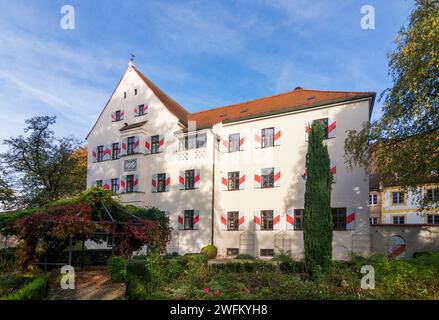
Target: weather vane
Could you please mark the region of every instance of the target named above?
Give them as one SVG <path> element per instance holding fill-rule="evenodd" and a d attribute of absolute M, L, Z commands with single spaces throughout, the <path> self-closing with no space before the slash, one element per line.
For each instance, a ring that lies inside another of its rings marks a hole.
<path fill-rule="evenodd" d="M 135 55 L 131 53 L 130 52 L 131 57 L 131 61 L 134 61 Z"/>

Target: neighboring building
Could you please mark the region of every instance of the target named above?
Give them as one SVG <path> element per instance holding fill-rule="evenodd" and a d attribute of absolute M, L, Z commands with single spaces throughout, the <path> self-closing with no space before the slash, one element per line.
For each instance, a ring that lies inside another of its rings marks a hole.
<path fill-rule="evenodd" d="M 197 252 L 210 242 L 218 247 L 220 256 L 248 253 L 257 256 L 270 256 L 277 252 L 290 252 L 297 257 L 303 256 L 302 210 L 304 206 L 306 141 L 308 124 L 319 118 L 325 126 L 325 142 L 328 147 L 334 181 L 331 202 L 334 220 L 334 259 L 345 259 L 350 251 L 368 255 L 370 248 L 368 199 L 369 177 L 362 168 L 347 169 L 344 164 L 344 142 L 347 130 L 360 129 L 362 123 L 368 121 L 372 111 L 375 94 L 368 92 L 343 92 L 296 89 L 292 91 L 251 101 L 190 114 L 136 69 L 132 61 L 87 138 L 90 152 L 87 180 L 88 187 L 97 184 L 120 193 L 121 201 L 139 206 L 156 206 L 168 213 L 174 230 L 168 250 L 183 253 Z"/>

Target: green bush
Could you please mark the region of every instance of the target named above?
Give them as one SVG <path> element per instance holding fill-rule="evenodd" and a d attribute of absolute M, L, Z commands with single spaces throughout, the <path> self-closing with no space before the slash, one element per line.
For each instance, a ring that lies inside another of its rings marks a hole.
<path fill-rule="evenodd" d="M 0 297 L 9 295 L 10 294 L 21 287 L 32 279 L 30 276 L 15 274 L 0 274 Z"/>
<path fill-rule="evenodd" d="M 421 253 L 414 253 L 413 258 L 410 262 L 416 265 L 429 266 L 437 268 L 439 268 L 439 253 L 435 252 L 425 252 Z"/>
<path fill-rule="evenodd" d="M 207 245 L 201 249 L 201 253 L 207 255 L 208 259 L 215 259 L 217 256 L 218 250 L 216 246 L 212 245 Z"/>
<path fill-rule="evenodd" d="M 133 274 L 128 274 L 126 277 L 126 296 L 127 300 L 148 300 L 150 295 L 146 288 L 144 281 L 143 281 L 137 276 Z"/>
<path fill-rule="evenodd" d="M 275 270 L 275 266 L 271 263 L 262 261 L 253 261 L 251 262 L 233 262 L 219 263 L 211 265 L 211 269 L 219 271 L 240 273 L 243 272 L 272 272 Z"/>
<path fill-rule="evenodd" d="M 38 275 L 33 279 L 20 288 L 16 290 L 10 294 L 1 298 L 3 300 L 41 300 L 46 298 L 48 293 L 49 287 L 49 278 L 45 275 Z"/>
<path fill-rule="evenodd" d="M 255 257 L 249 254 L 239 254 L 233 259 L 244 260 L 255 260 Z"/>
<path fill-rule="evenodd" d="M 118 256 L 113 256 L 108 260 L 107 264 L 109 273 L 112 281 L 115 282 L 123 282 L 125 281 L 126 273 L 126 267 L 128 262 L 125 258 Z"/>
<path fill-rule="evenodd" d="M 16 256 L 15 252 L 15 248 L 6 248 L 0 250 L 0 273 L 12 272 L 17 270 L 18 266 L 17 256 Z"/>

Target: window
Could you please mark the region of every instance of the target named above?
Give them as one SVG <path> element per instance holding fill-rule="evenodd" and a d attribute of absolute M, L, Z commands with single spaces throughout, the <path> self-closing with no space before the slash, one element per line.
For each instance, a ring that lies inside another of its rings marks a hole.
<path fill-rule="evenodd" d="M 157 175 L 157 192 L 164 192 L 166 191 L 165 182 L 166 178 L 166 174 L 162 173 Z"/>
<path fill-rule="evenodd" d="M 122 119 L 121 115 L 121 111 L 119 110 L 115 112 L 115 121 L 121 121 Z"/>
<path fill-rule="evenodd" d="M 265 128 L 267 129 L 262 129 L 262 148 L 274 147 L 274 128 Z"/>
<path fill-rule="evenodd" d="M 229 137 L 229 152 L 233 152 L 240 151 L 240 134 L 238 133 L 234 134 L 230 134 Z"/>
<path fill-rule="evenodd" d="M 130 155 L 135 153 L 134 150 L 135 138 L 134 136 L 132 137 L 128 137 L 127 142 L 127 155 Z"/>
<path fill-rule="evenodd" d="M 141 105 L 139 105 L 138 108 L 138 116 L 141 116 L 145 114 L 145 105 L 143 104 Z"/>
<path fill-rule="evenodd" d="M 201 133 L 203 134 L 198 134 L 194 135 L 186 136 L 179 139 L 179 150 L 182 151 L 198 148 L 202 148 L 206 147 L 207 139 L 207 134 L 205 133 Z"/>
<path fill-rule="evenodd" d="M 325 118 L 317 120 L 320 121 L 321 124 L 323 128 L 324 132 L 323 140 L 324 139 L 328 139 L 328 118 Z"/>
<path fill-rule="evenodd" d="M 273 210 L 264 210 L 262 211 L 261 212 L 261 230 L 273 230 Z"/>
<path fill-rule="evenodd" d="M 159 135 L 156 135 L 151 137 L 151 154 L 159 153 L 159 142 L 160 138 Z"/>
<path fill-rule="evenodd" d="M 239 223 L 238 225 L 239 217 L 239 212 L 235 211 L 231 212 L 228 212 L 227 215 L 227 230 L 231 231 L 235 231 L 239 230 Z"/>
<path fill-rule="evenodd" d="M 369 218 L 369 223 L 370 225 L 374 225 L 378 224 L 378 218 L 376 217 L 373 217 Z"/>
<path fill-rule="evenodd" d="M 112 146 L 112 159 L 114 160 L 119 158 L 119 143 L 113 143 Z"/>
<path fill-rule="evenodd" d="M 303 209 L 295 209 L 294 212 L 294 230 L 303 230 Z"/>
<path fill-rule="evenodd" d="M 228 190 L 239 190 L 239 171 L 235 171 L 237 172 L 229 172 L 228 175 Z"/>
<path fill-rule="evenodd" d="M 137 89 L 134 89 L 134 95 L 137 95 Z"/>
<path fill-rule="evenodd" d="M 260 249 L 260 256 L 263 257 L 270 257 L 274 256 L 274 249 Z"/>
<path fill-rule="evenodd" d="M 135 191 L 134 190 L 134 176 L 132 175 L 127 175 L 126 178 L 126 191 L 127 193 Z"/>
<path fill-rule="evenodd" d="M 112 192 L 117 193 L 118 189 L 118 180 L 120 179 L 116 178 L 112 178 L 114 179 L 111 179 L 111 188 Z"/>
<path fill-rule="evenodd" d="M 427 223 L 430 224 L 439 224 L 439 214 L 428 214 L 427 217 Z"/>
<path fill-rule="evenodd" d="M 103 149 L 104 147 L 102 146 L 98 146 L 97 149 L 97 161 L 99 162 L 103 161 Z"/>
<path fill-rule="evenodd" d="M 103 183 L 103 180 L 96 180 L 96 186 L 98 187 L 102 187 Z"/>
<path fill-rule="evenodd" d="M 337 230 L 346 230 L 346 208 L 332 208 L 333 226 L 334 229 Z"/>
<path fill-rule="evenodd" d="M 402 192 L 392 192 L 392 205 L 403 204 L 404 204 L 404 193 Z"/>
<path fill-rule="evenodd" d="M 186 190 L 190 189 L 194 189 L 195 187 L 195 181 L 194 183 L 195 177 L 195 170 L 186 170 L 185 173 L 185 188 Z"/>
<path fill-rule="evenodd" d="M 125 100 L 127 96 L 127 93 L 125 92 L 123 94 Z"/>
<path fill-rule="evenodd" d="M 377 205 L 378 203 L 378 195 L 376 194 L 369 194 L 369 205 Z"/>
<path fill-rule="evenodd" d="M 193 230 L 193 226 L 194 210 L 185 210 L 184 213 L 184 230 Z"/>
<path fill-rule="evenodd" d="M 237 248 L 227 248 L 227 255 L 230 256 L 238 255 L 239 253 L 239 249 Z"/>
<path fill-rule="evenodd" d="M 405 216 L 393 216 L 393 224 L 405 224 Z"/>
<path fill-rule="evenodd" d="M 266 168 L 261 170 L 261 188 L 270 188 L 274 187 L 274 168 Z"/>
<path fill-rule="evenodd" d="M 435 201 L 439 195 L 439 189 L 428 189 L 427 192 L 427 197 L 429 201 Z"/>

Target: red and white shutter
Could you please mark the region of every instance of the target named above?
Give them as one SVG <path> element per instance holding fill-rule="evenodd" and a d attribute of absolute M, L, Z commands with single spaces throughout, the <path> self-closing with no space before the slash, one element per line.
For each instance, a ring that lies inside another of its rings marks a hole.
<path fill-rule="evenodd" d="M 279 167 L 275 167 L 274 170 L 274 187 L 280 187 L 281 173 L 281 171 Z"/>
<path fill-rule="evenodd" d="M 177 220 L 178 224 L 178 230 L 184 230 L 184 211 L 179 211 Z"/>
<path fill-rule="evenodd" d="M 229 142 L 228 138 L 226 139 L 225 139 L 221 137 L 220 146 L 220 151 L 223 153 L 228 153 L 229 151 Z"/>
<path fill-rule="evenodd" d="M 194 187 L 195 189 L 199 189 L 200 187 L 200 170 L 196 169 L 194 171 Z"/>
<path fill-rule="evenodd" d="M 294 230 L 294 210 L 290 209 L 286 211 L 286 229 L 289 230 Z"/>
<path fill-rule="evenodd" d="M 262 179 L 261 175 L 261 171 L 260 169 L 256 169 L 254 173 L 254 188 L 261 188 Z"/>
<path fill-rule="evenodd" d="M 239 211 L 239 215 L 238 226 L 239 231 L 243 231 L 244 229 L 245 217 L 245 213 L 243 211 Z"/>
<path fill-rule="evenodd" d="M 140 149 L 140 138 L 137 134 L 134 138 L 134 145 L 133 149 L 134 153 L 139 153 Z"/>
<path fill-rule="evenodd" d="M 305 141 L 308 141 L 309 136 L 311 129 L 311 124 L 308 122 L 306 122 L 305 125 Z"/>
<path fill-rule="evenodd" d="M 330 172 L 333 178 L 333 182 L 336 182 L 336 172 L 337 174 L 336 162 L 332 161 L 330 163 Z"/>
<path fill-rule="evenodd" d="M 126 176 L 122 176 L 120 179 L 120 183 L 119 192 L 121 193 L 125 193 L 126 191 Z"/>
<path fill-rule="evenodd" d="M 356 226 L 356 209 L 354 208 L 347 208 L 346 217 L 346 229 L 349 230 L 354 230 Z"/>
<path fill-rule="evenodd" d="M 273 230 L 279 230 L 281 229 L 280 222 L 280 214 L 278 210 L 274 210 L 273 213 Z"/>
<path fill-rule="evenodd" d="M 259 210 L 255 210 L 257 211 L 254 211 L 254 219 L 255 231 L 260 231 L 261 229 L 261 212 Z"/>
<path fill-rule="evenodd" d="M 164 135 L 159 135 L 158 151 L 159 152 L 164 152 L 165 148 L 165 142 Z"/>
<path fill-rule="evenodd" d="M 245 179 L 246 181 L 245 171 L 239 171 L 239 190 L 244 190 L 245 188 Z"/>
<path fill-rule="evenodd" d="M 151 183 L 151 189 L 152 193 L 156 193 L 157 191 L 158 176 L 157 174 L 153 174 L 152 176 Z"/>
<path fill-rule="evenodd" d="M 102 188 L 106 190 L 110 190 L 111 188 L 111 180 L 106 179 L 104 180 L 103 180 L 102 184 Z"/>
<path fill-rule="evenodd" d="M 185 190 L 185 171 L 180 171 L 179 176 L 179 190 Z"/>
<path fill-rule="evenodd" d="M 103 159 L 104 161 L 111 160 L 112 156 L 111 147 L 113 146 L 109 145 L 104 145 L 103 154 Z"/>
<path fill-rule="evenodd" d="M 228 173 L 226 172 L 222 172 L 220 173 L 221 175 L 221 190 L 223 191 L 227 191 L 228 189 Z"/>
<path fill-rule="evenodd" d="M 145 137 L 145 154 L 151 154 L 151 138 L 152 137 L 149 136 Z"/>
<path fill-rule="evenodd" d="M 95 163 L 97 162 L 97 147 L 93 147 L 92 150 L 91 154 L 92 162 Z"/>
<path fill-rule="evenodd" d="M 221 222 L 221 230 L 223 231 L 227 231 L 228 229 L 227 223 L 228 221 L 227 216 L 227 212 L 221 212 L 221 218 L 220 216 Z"/>
<path fill-rule="evenodd" d="M 240 139 L 239 144 L 240 148 L 239 149 L 240 151 L 244 151 L 245 149 L 245 145 L 246 139 L 245 135 L 241 135 L 240 133 Z"/>
<path fill-rule="evenodd" d="M 281 138 L 281 129 L 279 128 L 274 128 L 274 146 L 280 146 Z"/>
<path fill-rule="evenodd" d="M 138 192 L 139 190 L 139 182 L 138 175 L 133 175 L 133 192 Z"/>
<path fill-rule="evenodd" d="M 328 138 L 335 138 L 336 136 L 336 120 L 333 118 L 328 118 Z"/>
<path fill-rule="evenodd" d="M 127 138 L 122 138 L 121 141 L 121 145 L 120 152 L 121 156 L 127 155 Z"/>
<path fill-rule="evenodd" d="M 134 108 L 134 114 L 137 116 L 139 116 L 139 107 L 137 106 L 135 107 Z"/>
<path fill-rule="evenodd" d="M 124 110 L 121 110 L 120 113 L 120 120 L 123 120 L 124 118 Z"/>
<path fill-rule="evenodd" d="M 262 147 L 262 139 L 261 130 L 257 130 L 255 129 L 253 134 L 254 136 L 254 144 L 256 149 L 258 149 Z"/>
<path fill-rule="evenodd" d="M 200 211 L 198 210 L 194 210 L 193 223 L 193 230 L 198 230 L 199 228 L 199 217 L 200 217 L 199 215 Z"/>
<path fill-rule="evenodd" d="M 112 112 L 111 114 L 111 118 L 114 123 L 116 120 L 116 112 Z"/>
<path fill-rule="evenodd" d="M 165 192 L 168 192 L 170 189 L 170 176 L 167 174 L 165 174 Z"/>

